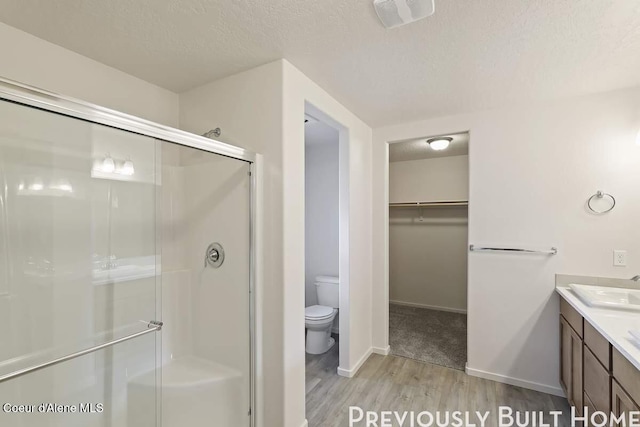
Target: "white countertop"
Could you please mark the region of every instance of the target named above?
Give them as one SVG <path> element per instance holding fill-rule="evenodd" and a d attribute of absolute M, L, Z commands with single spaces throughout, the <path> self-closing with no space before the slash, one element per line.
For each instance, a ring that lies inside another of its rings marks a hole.
<path fill-rule="evenodd" d="M 640 313 L 631 311 L 597 308 L 586 305 L 569 287 L 559 286 L 555 290 L 575 309 L 623 355 L 640 371 L 640 343 L 636 342 L 631 336 L 628 331 L 632 329 L 640 330 Z"/>

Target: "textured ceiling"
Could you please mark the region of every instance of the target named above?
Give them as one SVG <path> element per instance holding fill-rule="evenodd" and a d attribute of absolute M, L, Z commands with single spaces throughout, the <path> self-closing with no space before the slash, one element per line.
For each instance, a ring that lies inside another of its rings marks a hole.
<path fill-rule="evenodd" d="M 0 21 L 154 83 L 177 92 L 280 58 L 286 58 L 373 127 L 423 118 L 631 86 L 640 84 L 640 2 L 636 0 L 436 0 L 436 15 L 403 27 L 386 31 L 378 21 L 370 0 L 92 0 L 74 1 L 52 0 L 0 0 Z"/>
<path fill-rule="evenodd" d="M 440 135 L 437 136 L 450 137 L 453 139 L 450 145 L 447 149 L 441 151 L 437 151 L 430 148 L 425 140 L 432 138 L 432 136 L 397 142 L 390 144 L 389 149 L 389 161 L 393 162 L 415 160 L 457 156 L 464 155 L 468 155 L 469 151 L 469 133 L 460 133 L 462 134 Z"/>

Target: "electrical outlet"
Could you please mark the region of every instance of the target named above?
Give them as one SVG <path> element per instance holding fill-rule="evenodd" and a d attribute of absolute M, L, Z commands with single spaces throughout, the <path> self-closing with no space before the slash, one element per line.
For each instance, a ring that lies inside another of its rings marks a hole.
<path fill-rule="evenodd" d="M 623 250 L 614 250 L 614 258 L 613 265 L 616 266 L 626 266 L 627 264 L 627 251 Z"/>

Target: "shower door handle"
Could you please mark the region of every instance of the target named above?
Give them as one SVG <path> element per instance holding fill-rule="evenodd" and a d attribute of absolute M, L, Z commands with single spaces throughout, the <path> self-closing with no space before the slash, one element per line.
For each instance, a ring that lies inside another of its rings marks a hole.
<path fill-rule="evenodd" d="M 161 330 L 163 325 L 162 321 L 150 320 L 147 325 L 148 329 L 96 346 L 79 351 L 56 359 L 0 376 L 0 383 L 27 374 L 52 366 L 89 354 L 144 335 Z"/>

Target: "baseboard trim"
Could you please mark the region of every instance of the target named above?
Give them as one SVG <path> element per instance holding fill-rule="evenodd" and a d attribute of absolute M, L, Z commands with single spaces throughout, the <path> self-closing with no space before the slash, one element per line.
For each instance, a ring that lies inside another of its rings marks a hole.
<path fill-rule="evenodd" d="M 392 304 L 411 307 L 422 308 L 441 311 L 459 313 L 466 314 L 468 310 L 462 309 L 446 307 L 428 305 L 408 302 L 394 300 L 390 300 L 389 303 Z"/>
<path fill-rule="evenodd" d="M 351 378 L 356 375 L 358 371 L 371 355 L 373 352 L 373 348 L 369 348 L 361 358 L 352 369 L 345 369 L 338 367 L 337 371 L 338 375 L 344 377 Z"/>
<path fill-rule="evenodd" d="M 390 348 L 389 344 L 386 348 L 378 347 L 373 347 L 372 349 L 372 353 L 381 355 L 386 356 L 390 354 Z"/>
<path fill-rule="evenodd" d="M 507 384 L 545 393 L 561 397 L 565 397 L 563 390 L 559 387 L 555 387 L 543 384 L 512 377 L 471 368 L 467 365 L 464 370 L 468 375 Z"/>

